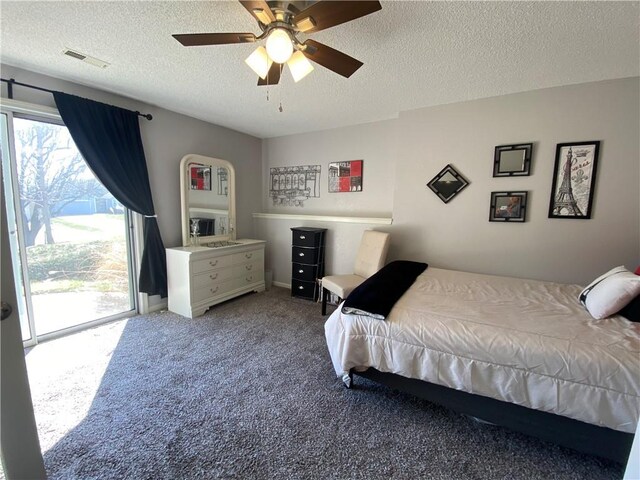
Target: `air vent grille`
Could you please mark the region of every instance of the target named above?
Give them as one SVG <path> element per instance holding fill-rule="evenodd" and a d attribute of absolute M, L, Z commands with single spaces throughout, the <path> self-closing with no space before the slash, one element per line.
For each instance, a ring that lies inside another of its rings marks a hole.
<path fill-rule="evenodd" d="M 101 68 L 106 68 L 109 64 L 109 63 L 91 56 L 82 53 L 68 48 L 66 48 L 61 52 L 65 55 L 75 59 L 80 60 L 91 65 Z"/>

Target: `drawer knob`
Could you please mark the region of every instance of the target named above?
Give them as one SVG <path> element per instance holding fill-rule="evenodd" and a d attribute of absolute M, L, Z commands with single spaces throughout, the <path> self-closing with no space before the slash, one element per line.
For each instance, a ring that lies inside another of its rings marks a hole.
<path fill-rule="evenodd" d="M 299 238 L 302 240 L 306 239 L 306 236 L 302 235 L 301 234 Z"/>
<path fill-rule="evenodd" d="M 304 288 L 305 287 L 301 285 L 299 286 L 298 287 L 299 290 L 303 290 Z"/>
<path fill-rule="evenodd" d="M 245 277 L 245 279 L 247 282 L 251 282 L 253 279 L 253 277 L 251 276 L 247 277 Z"/>
<path fill-rule="evenodd" d="M 251 270 L 253 265 L 246 265 L 245 267 L 247 271 Z"/>
<path fill-rule="evenodd" d="M 252 253 L 247 253 L 249 254 L 245 254 L 245 258 L 249 259 L 252 258 Z"/>
<path fill-rule="evenodd" d="M 217 279 L 218 275 L 218 273 L 214 274 L 212 274 L 210 275 L 210 279 L 214 280 Z"/>
<path fill-rule="evenodd" d="M 306 255 L 303 253 L 299 253 L 300 258 L 301 257 L 304 257 Z"/>
<path fill-rule="evenodd" d="M 214 260 L 216 261 L 209 261 L 210 266 L 216 266 L 218 262 L 218 260 Z"/>
<path fill-rule="evenodd" d="M 297 272 L 300 273 L 304 273 L 304 271 L 305 270 L 301 269 Z"/>
<path fill-rule="evenodd" d="M 212 294 L 217 292 L 219 288 L 219 287 L 218 285 L 215 289 L 211 288 L 213 289 L 210 289 L 210 291 Z"/>

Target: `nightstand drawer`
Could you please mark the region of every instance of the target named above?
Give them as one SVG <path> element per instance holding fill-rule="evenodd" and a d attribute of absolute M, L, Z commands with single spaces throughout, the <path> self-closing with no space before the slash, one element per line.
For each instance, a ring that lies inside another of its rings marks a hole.
<path fill-rule="evenodd" d="M 310 231 L 298 229 L 292 229 L 292 245 L 295 246 L 312 247 L 316 247 L 320 246 L 322 242 L 321 243 L 323 232 L 321 231 Z"/>
<path fill-rule="evenodd" d="M 318 272 L 318 266 L 314 264 L 310 264 L 292 263 L 292 278 L 295 279 L 309 282 L 313 282 L 316 280 Z"/>
<path fill-rule="evenodd" d="M 292 279 L 292 284 L 291 288 L 292 296 L 301 297 L 310 299 L 317 300 L 318 296 L 318 287 L 316 282 L 309 282 Z"/>
<path fill-rule="evenodd" d="M 314 264 L 318 263 L 319 253 L 319 248 L 310 248 L 293 246 L 292 249 L 292 262 L 296 263 L 309 264 Z"/>

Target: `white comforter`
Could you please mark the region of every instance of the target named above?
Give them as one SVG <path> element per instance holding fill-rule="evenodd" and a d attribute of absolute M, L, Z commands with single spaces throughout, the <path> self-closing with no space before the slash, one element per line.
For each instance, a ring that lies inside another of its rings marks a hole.
<path fill-rule="evenodd" d="M 369 367 L 560 415 L 625 432 L 634 432 L 640 415 L 640 325 L 618 316 L 594 321 L 576 299 L 582 287 L 576 286 L 428 268 L 396 304 L 387 319 L 383 321 L 363 316 L 342 314 L 339 307 L 326 322 L 325 331 L 328 347 L 336 373 L 341 376 L 352 368 L 363 370 Z"/>

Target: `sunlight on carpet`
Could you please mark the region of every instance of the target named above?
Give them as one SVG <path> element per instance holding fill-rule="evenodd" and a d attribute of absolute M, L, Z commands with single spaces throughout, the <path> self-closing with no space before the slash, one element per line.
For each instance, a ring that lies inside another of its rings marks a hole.
<path fill-rule="evenodd" d="M 112 356 L 128 320 L 122 320 L 113 323 L 40 344 L 27 351 L 25 356 L 41 449 L 44 454 L 85 418 L 90 408 Z M 69 381 L 74 391 L 67 395 L 60 395 L 50 388 L 47 380 L 52 378 Z"/>

